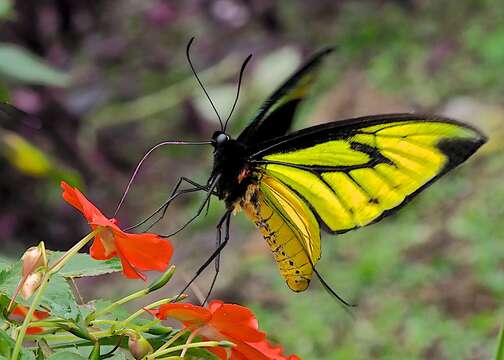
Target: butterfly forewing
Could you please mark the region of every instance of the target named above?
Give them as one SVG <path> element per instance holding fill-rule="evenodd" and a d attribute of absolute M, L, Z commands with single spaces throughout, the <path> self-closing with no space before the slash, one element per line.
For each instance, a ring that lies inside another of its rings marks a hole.
<path fill-rule="evenodd" d="M 314 210 L 317 217 L 330 232 L 339 233 L 372 223 L 399 207 L 438 177 L 467 159 L 485 140 L 484 136 L 476 130 L 463 124 L 446 119 L 404 114 L 355 119 L 350 122 L 332 123 L 322 127 L 309 128 L 279 139 L 276 144 L 265 149 L 253 157 L 263 172 L 279 180 L 302 198 Z M 306 136 L 313 140 L 306 142 Z"/>

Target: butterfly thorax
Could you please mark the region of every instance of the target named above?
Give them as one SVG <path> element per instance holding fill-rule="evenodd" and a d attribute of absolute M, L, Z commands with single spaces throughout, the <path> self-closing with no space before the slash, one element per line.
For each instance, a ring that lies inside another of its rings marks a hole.
<path fill-rule="evenodd" d="M 248 155 L 246 146 L 238 141 L 230 138 L 227 134 L 220 132 L 216 132 L 213 137 L 214 153 L 214 162 L 212 174 L 212 178 L 219 177 L 216 187 L 216 191 L 220 199 L 224 200 L 228 209 L 234 210 L 239 203 L 246 197 L 247 191 L 258 182 L 257 175 L 247 163 L 247 159 Z"/>

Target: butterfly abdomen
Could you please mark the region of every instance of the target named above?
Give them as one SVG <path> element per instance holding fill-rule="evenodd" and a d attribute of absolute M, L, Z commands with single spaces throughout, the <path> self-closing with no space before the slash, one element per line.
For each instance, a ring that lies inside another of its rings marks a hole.
<path fill-rule="evenodd" d="M 287 284 L 293 291 L 300 292 L 304 290 L 308 287 L 313 274 L 313 270 L 307 255 L 297 238 L 297 234 L 288 225 L 277 212 L 276 212 L 266 203 L 264 198 L 260 191 L 256 191 L 254 200 L 245 203 L 242 207 L 247 215 L 261 232 L 272 252 L 281 274 Z"/>

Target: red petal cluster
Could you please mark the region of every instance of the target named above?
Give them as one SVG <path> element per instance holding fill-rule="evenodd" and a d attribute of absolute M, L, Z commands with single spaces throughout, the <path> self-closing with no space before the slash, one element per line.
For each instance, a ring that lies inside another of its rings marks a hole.
<path fill-rule="evenodd" d="M 228 340 L 237 345 L 231 349 L 231 360 L 299 360 L 295 355 L 286 356 L 282 354 L 282 348 L 270 345 L 264 332 L 259 331 L 257 320 L 249 308 L 234 304 L 226 304 L 217 300 L 211 302 L 207 307 L 203 307 L 190 304 L 164 304 L 158 310 L 149 311 L 159 319 L 173 318 L 180 321 L 188 328 L 207 340 Z M 208 348 L 223 360 L 228 359 L 226 350 L 222 348 Z"/>
<path fill-rule="evenodd" d="M 20 320 L 24 320 L 25 317 L 28 312 L 28 308 L 22 305 L 18 304 L 14 309 L 11 314 L 11 319 L 18 317 Z M 48 317 L 49 317 L 49 313 L 45 311 L 41 311 L 35 310 L 32 317 L 33 321 L 37 321 L 42 320 Z M 25 332 L 28 334 L 35 334 L 39 333 L 43 331 L 43 328 L 39 327 L 28 327 L 27 331 Z"/>
<path fill-rule="evenodd" d="M 166 271 L 173 252 L 173 248 L 169 242 L 155 234 L 149 233 L 137 234 L 127 233 L 121 230 L 117 225 L 117 220 L 108 218 L 95 206 L 77 189 L 72 187 L 65 182 L 61 182 L 61 186 L 63 190 L 63 199 L 82 213 L 93 230 L 100 229 L 100 233 L 96 235 L 90 250 L 91 257 L 98 260 L 106 260 L 116 256 L 120 258 L 122 265 L 124 275 L 129 278 L 141 278 L 145 280 L 145 275 L 141 272 L 151 270 Z"/>

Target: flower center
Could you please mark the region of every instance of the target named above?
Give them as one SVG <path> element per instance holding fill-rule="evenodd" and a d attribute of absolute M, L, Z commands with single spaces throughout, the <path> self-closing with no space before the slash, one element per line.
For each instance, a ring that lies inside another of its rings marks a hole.
<path fill-rule="evenodd" d="M 102 229 L 100 233 L 100 238 L 102 243 L 105 250 L 105 255 L 108 256 L 117 251 L 115 243 L 114 234 L 112 230 L 107 227 L 102 227 Z"/>

